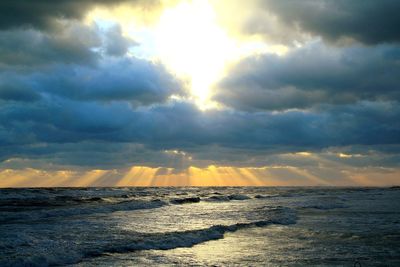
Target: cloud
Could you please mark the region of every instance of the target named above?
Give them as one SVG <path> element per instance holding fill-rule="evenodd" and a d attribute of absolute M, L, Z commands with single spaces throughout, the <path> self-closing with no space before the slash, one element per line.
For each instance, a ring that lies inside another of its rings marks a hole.
<path fill-rule="evenodd" d="M 333 147 L 351 146 L 355 145 L 366 146 L 387 146 L 396 145 L 400 137 L 400 126 L 398 122 L 400 110 L 397 104 L 384 102 L 380 103 L 367 102 L 356 105 L 332 106 L 324 111 L 308 112 L 297 111 L 278 113 L 269 112 L 255 113 L 224 111 L 200 111 L 193 104 L 176 102 L 165 105 L 149 107 L 144 109 L 133 109 L 123 101 L 109 104 L 64 101 L 60 102 L 35 102 L 18 106 L 14 103 L 1 108 L 0 124 L 8 149 L 2 151 L 1 158 L 5 160 L 12 158 L 45 158 L 47 162 L 57 161 L 57 164 L 97 165 L 108 161 L 107 166 L 125 166 L 131 164 L 141 164 L 167 166 L 171 163 L 163 151 L 170 150 L 183 151 L 192 157 L 191 164 L 208 164 L 212 162 L 227 162 L 239 164 L 251 162 L 258 165 L 265 161 L 265 157 L 269 155 L 302 151 L 319 151 Z M 125 151 L 130 147 L 138 147 L 142 149 Z M 84 144 L 90 144 L 89 150 Z"/>
<path fill-rule="evenodd" d="M 29 29 L 24 29 L 0 31 L 0 61 L 3 68 L 14 66 L 37 66 L 62 62 L 66 63 L 93 64 L 100 58 L 98 54 L 91 49 L 102 46 L 101 41 L 95 28 L 75 23 L 65 22 L 63 28 L 59 32 L 51 34 Z"/>
<path fill-rule="evenodd" d="M 276 24 L 286 28 L 293 28 L 292 32 L 304 32 L 316 36 L 320 36 L 328 41 L 336 42 L 346 38 L 356 40 L 368 44 L 388 43 L 400 41 L 400 29 L 396 26 L 400 24 L 400 19 L 396 12 L 400 7 L 399 1 L 387 0 L 378 1 L 370 0 L 360 0 L 352 1 L 340 0 L 336 1 L 324 0 L 309 0 L 303 1 L 281 0 L 268 0 L 266 1 L 257 1 L 256 7 L 264 11 L 262 15 L 253 17 L 253 19 L 246 24 L 245 31 L 252 33 L 260 33 L 266 35 L 270 35 L 270 29 L 266 22 L 270 21 L 271 16 L 276 18 Z"/>
<path fill-rule="evenodd" d="M 119 25 L 117 24 L 105 29 L 100 29 L 95 23 L 89 26 L 79 23 L 71 21 L 61 21 L 59 31 L 50 33 L 40 31 L 33 29 L 17 29 L 0 31 L 0 67 L 4 69 L 9 69 L 14 67 L 35 68 L 58 63 L 88 65 L 96 65 L 103 58 L 107 56 L 123 57 L 131 46 L 138 45 L 131 38 L 123 36 Z"/>
<path fill-rule="evenodd" d="M 135 105 L 146 105 L 158 102 L 165 102 L 172 94 L 185 95 L 185 90 L 182 84 L 161 65 L 143 60 L 132 58 L 119 58 L 115 59 L 105 59 L 100 62 L 98 66 L 87 66 L 58 64 L 50 68 L 39 69 L 31 72 L 24 71 L 22 72 L 10 71 L 0 74 L 2 82 L 0 82 L 0 97 L 4 99 L 8 99 L 35 100 L 39 95 L 55 96 L 84 101 L 90 101 L 94 100 L 103 101 L 125 100 L 130 102 Z M 13 94 L 9 91 L 13 88 Z"/>
<path fill-rule="evenodd" d="M 24 101 L 28 102 L 32 101 L 36 101 L 40 98 L 40 94 L 38 93 L 26 86 L 18 84 L 18 85 L 11 81 L 6 81 L 8 82 L 1 81 L 0 84 L 0 98 L 1 100 L 12 101 Z"/>
<path fill-rule="evenodd" d="M 162 65 L 154 64 L 144 60 L 132 58 L 132 59 L 111 60 L 105 62 L 98 68 L 83 68 L 78 66 L 74 68 L 60 66 L 55 73 L 45 74 L 41 73 L 36 76 L 44 91 L 74 99 L 83 100 L 100 100 L 104 101 L 121 100 L 129 100 L 133 103 L 144 104 L 150 104 L 156 102 L 164 102 L 170 95 L 184 93 L 182 86 L 179 81 L 166 71 Z"/>
<path fill-rule="evenodd" d="M 121 56 L 125 55 L 128 51 L 129 47 L 134 46 L 132 45 L 137 45 L 137 43 L 133 41 L 133 40 L 123 36 L 122 33 L 121 27 L 119 25 L 115 25 L 106 31 L 105 50 L 106 54 L 112 56 Z"/>
<path fill-rule="evenodd" d="M 0 99 L 18 101 L 35 101 L 44 96 L 52 98 L 56 97 L 73 99 L 83 101 L 104 101 L 125 100 L 130 101 L 132 105 L 146 105 L 158 102 L 165 102 L 172 94 L 185 95 L 182 83 L 165 69 L 162 64 L 132 57 L 126 55 L 129 48 L 137 43 L 122 34 L 120 26 L 117 24 L 102 30 L 94 24 L 89 26 L 72 21 L 62 21 L 63 27 L 57 32 L 43 32 L 33 29 L 19 29 L 0 31 L 0 67 L 2 71 L 0 75 Z"/>
<path fill-rule="evenodd" d="M 31 27 L 41 29 L 48 29 L 54 27 L 54 19 L 64 19 L 68 20 L 75 19 L 79 20 L 92 8 L 99 5 L 106 5 L 111 6 L 128 1 L 122 0 L 111 1 L 107 0 L 61 0 L 57 1 L 45 0 L 30 1 L 24 0 L 5 0 L 0 2 L 0 29 L 6 29 L 20 27 Z"/>
<path fill-rule="evenodd" d="M 225 13 L 228 24 L 235 20 L 245 34 L 262 34 L 268 44 L 286 43 L 289 52 L 282 56 L 267 54 L 251 55 L 234 65 L 215 88 L 214 100 L 226 106 L 216 109 L 200 110 L 188 94 L 185 82 L 178 79 L 161 62 L 135 57 L 133 46 L 141 46 L 138 50 L 151 50 L 145 43 L 139 44 L 122 33 L 121 25 L 93 20 L 92 26 L 81 23 L 84 16 L 95 7 L 107 7 L 111 17 L 117 17 L 117 11 L 110 9 L 123 2 L 144 8 L 157 2 L 88 0 L 84 1 L 6 1 L 0 2 L 0 168 L 24 169 L 30 167 L 41 169 L 101 169 L 127 168 L 133 165 L 169 168 L 184 172 L 190 166 L 271 166 L 269 173 L 278 175 L 281 169 L 309 167 L 318 175 L 331 175 L 329 170 L 346 164 L 355 169 L 367 166 L 374 168 L 397 168 L 399 163 L 400 117 L 398 81 L 400 52 L 398 45 L 397 20 L 393 15 L 398 2 L 301 1 L 241 1 L 235 12 L 231 12 L 235 5 L 231 1 Z M 371 24 L 366 13 L 375 21 Z"/>
<path fill-rule="evenodd" d="M 218 85 L 214 99 L 234 108 L 249 110 L 281 110 L 295 108 L 308 108 L 323 104 L 347 104 L 365 100 L 400 100 L 400 96 L 398 88 L 398 79 L 400 72 L 398 65 L 400 50 L 398 46 L 384 45 L 373 47 L 364 47 L 354 46 L 343 48 L 329 47 L 318 41 L 309 43 L 301 48 L 295 49 L 284 56 L 280 56 L 269 54 L 251 56 L 238 63 Z"/>

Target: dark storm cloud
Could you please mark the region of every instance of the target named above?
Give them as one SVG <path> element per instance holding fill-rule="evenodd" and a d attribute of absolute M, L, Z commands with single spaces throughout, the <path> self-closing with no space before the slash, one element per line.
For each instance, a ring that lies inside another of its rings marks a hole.
<path fill-rule="evenodd" d="M 14 72 L 10 71 L 0 74 L 0 98 L 7 99 L 18 98 L 17 93 L 22 100 L 34 99 L 37 95 L 55 96 L 84 101 L 92 101 L 94 100 L 103 101 L 126 100 L 135 105 L 145 105 L 157 102 L 164 102 L 167 98 L 173 94 L 184 95 L 185 93 L 181 83 L 173 76 L 167 72 L 165 68 L 161 65 L 138 59 L 132 58 L 105 59 L 97 66 L 93 66 L 67 65 L 63 64 L 53 65 L 52 68 L 42 68 L 37 71 L 27 72 Z M 15 91 L 10 93 L 11 88 Z"/>
<path fill-rule="evenodd" d="M 0 3 L 0 29 L 5 29 L 19 27 L 32 27 L 42 29 L 48 29 L 55 26 L 53 20 L 57 18 L 62 19 L 80 19 L 92 8 L 98 5 L 105 5 L 112 6 L 124 2 L 128 2 L 128 0 L 59 0 L 55 1 L 51 0 L 37 0 L 33 1 L 25 0 L 2 0 Z"/>
<path fill-rule="evenodd" d="M 303 1 L 289 0 L 268 0 L 264 1 L 259 1 L 259 6 L 269 12 L 269 16 L 276 16 L 281 23 L 294 29 L 320 36 L 329 41 L 336 41 L 342 38 L 351 38 L 367 44 L 373 44 L 389 42 L 396 42 L 400 41 L 400 16 L 398 16 L 398 10 L 400 10 L 400 2 L 396 0 L 355 0 L 351 1 L 343 0 L 307 0 Z M 255 18 L 247 25 L 247 31 L 252 32 L 259 32 L 268 35 L 268 32 L 263 32 L 265 20 L 261 17 Z"/>
<path fill-rule="evenodd" d="M 178 167 L 180 163 L 180 159 L 176 157 L 172 157 L 166 153 L 145 148 L 142 144 L 120 143 L 91 142 L 86 141 L 78 143 L 49 143 L 38 145 L 29 145 L 14 147 L 13 152 L 15 156 L 24 155 L 25 158 L 21 160 L 12 160 L 8 162 L 3 162 L 2 166 L 6 168 L 25 168 L 28 162 L 30 167 L 42 169 L 43 168 L 47 169 L 65 167 L 67 166 L 75 168 L 98 168 L 102 169 L 131 167 L 133 163 L 139 165 L 143 164 L 148 166 L 157 167 L 168 164 L 168 167 Z"/>
<path fill-rule="evenodd" d="M 102 46 L 101 40 L 94 28 L 75 23 L 64 23 L 63 29 L 56 33 L 51 34 L 33 30 L 14 30 L 0 31 L 0 61 L 3 68 L 13 66 L 34 66 L 61 62 L 68 63 L 93 64 L 99 59 L 99 54 L 91 49 Z"/>
<path fill-rule="evenodd" d="M 336 149 L 338 152 L 336 153 L 332 153 L 335 149 L 330 150 L 326 151 L 321 154 L 323 158 L 332 161 L 342 164 L 346 164 L 362 168 L 362 167 L 369 166 L 380 167 L 378 166 L 393 167 L 400 167 L 400 152 L 399 154 L 400 149 L 398 145 L 393 145 L 389 146 L 377 147 L 377 149 L 373 146 L 366 147 L 362 146 L 341 147 Z M 387 149 L 390 149 L 397 152 L 394 153 L 387 153 Z"/>
<path fill-rule="evenodd" d="M 64 166 L 114 168 L 138 165 L 173 167 L 180 168 L 184 165 L 232 164 L 243 166 L 262 166 L 266 164 L 316 164 L 309 161 L 274 155 L 306 151 L 326 153 L 326 157 L 338 157 L 330 152 L 332 148 L 360 148 L 359 155 L 365 155 L 372 148 L 377 151 L 376 158 L 369 162 L 362 157 L 342 158 L 355 164 L 395 166 L 399 155 L 400 127 L 399 87 L 400 67 L 400 48 L 393 43 L 398 41 L 397 19 L 392 16 L 398 2 L 384 1 L 319 1 L 265 1 L 259 3 L 278 19 L 278 24 L 297 33 L 287 38 L 309 33 L 322 36 L 322 41 L 309 42 L 281 57 L 266 54 L 247 58 L 234 67 L 218 86 L 214 99 L 234 109 L 214 109 L 203 111 L 187 99 L 171 100 L 172 95 L 187 96 L 185 86 L 160 63 L 136 58 L 129 53 L 131 46 L 141 45 L 124 36 L 119 25 L 108 27 L 87 26 L 78 21 L 95 5 L 113 6 L 123 1 L 88 0 L 34 1 L 0 1 L 0 117 L 0 168 Z M 386 43 L 373 46 L 327 46 L 325 40 L 336 41 L 349 37 L 369 44 Z M 370 14 L 369 27 L 359 27 L 367 21 L 366 13 Z M 185 152 L 193 158 L 193 164 L 189 159 Z"/>
<path fill-rule="evenodd" d="M 269 54 L 249 57 L 238 64 L 229 72 L 228 76 L 221 81 L 214 97 L 218 101 L 235 108 L 249 110 L 263 109 L 268 110 L 277 110 L 295 108 L 307 108 L 326 103 L 335 104 L 343 104 L 354 103 L 361 100 L 400 100 L 399 82 L 400 72 L 399 62 L 400 56 L 400 50 L 399 46 L 382 45 L 375 47 L 349 47 L 339 49 L 325 46 L 321 41 L 305 45 L 303 48 L 296 49 L 282 57 Z"/>
<path fill-rule="evenodd" d="M 137 45 L 134 41 L 123 36 L 122 33 L 121 27 L 118 25 L 116 25 L 107 30 L 105 38 L 105 51 L 108 55 L 115 56 L 122 56 L 126 54 L 130 46 Z"/>
<path fill-rule="evenodd" d="M 141 131 L 139 125 L 141 116 L 137 115 L 138 111 L 146 106 L 166 102 L 172 94 L 184 96 L 187 92 L 182 83 L 161 64 L 127 55 L 130 47 L 138 44 L 123 35 L 120 26 L 116 24 L 105 28 L 94 25 L 85 25 L 74 19 L 81 19 L 88 10 L 98 4 L 102 4 L 111 6 L 123 1 L 1 1 L 0 6 L 0 131 L 1 161 L 16 157 L 22 157 L 22 167 L 38 160 L 48 165 L 123 166 L 131 161 L 140 162 L 153 158 L 153 162 L 159 162 L 163 157 L 156 157 L 153 150 L 149 152 L 134 142 L 149 133 Z M 12 16 L 2 16 L 14 12 Z"/>
<path fill-rule="evenodd" d="M 19 29 L 0 31 L 0 67 L 3 69 L 10 69 L 14 67 L 35 67 L 59 63 L 87 65 L 95 65 L 105 56 L 123 57 L 131 46 L 138 45 L 133 40 L 128 37 L 123 36 L 119 25 L 115 25 L 103 30 L 95 25 L 88 26 L 75 22 L 68 21 L 60 22 L 62 26 L 59 31 L 50 33 L 31 29 Z"/>
<path fill-rule="evenodd" d="M 161 154 L 166 150 L 176 149 L 193 153 L 195 159 L 197 153 L 212 159 L 214 154 L 209 147 L 224 148 L 225 156 L 220 156 L 221 162 L 232 157 L 226 155 L 237 152 L 246 154 L 250 157 L 265 153 L 280 153 L 309 150 L 317 151 L 331 147 L 358 145 L 372 146 L 397 144 L 400 137 L 400 126 L 398 122 L 400 110 L 397 104 L 388 102 L 377 103 L 369 102 L 339 107 L 332 106 L 320 112 L 249 113 L 226 111 L 214 111 L 202 112 L 192 105 L 185 103 L 178 103 L 135 110 L 123 102 L 108 104 L 76 102 L 58 102 L 41 99 L 42 103 L 34 102 L 18 106 L 14 103 L 2 106 L 0 120 L 2 134 L 8 142 L 7 149 L 2 150 L 1 158 L 5 160 L 14 157 L 28 158 L 43 157 L 50 160 L 56 154 L 60 163 L 62 158 L 71 164 L 81 161 L 76 157 L 82 156 L 82 165 L 96 163 L 96 156 L 101 163 L 103 158 L 107 158 L 109 166 L 123 165 L 123 159 L 117 156 L 114 163 L 111 154 L 106 155 L 101 152 L 102 149 L 115 148 L 113 154 L 118 155 L 120 149 L 121 153 L 125 154 L 123 147 L 115 144 L 120 143 L 143 146 L 149 152 L 139 159 L 138 153 L 126 159 L 129 164 L 143 163 L 153 165 L 154 150 Z M 97 152 L 94 148 L 92 153 L 82 151 L 82 142 L 88 142 L 103 147 Z M 70 151 L 59 151 L 51 144 L 69 144 Z M 156 163 L 167 167 L 169 161 L 160 161 Z M 19 135 L 15 135 L 21 128 L 25 129 Z M 42 147 L 35 144 L 49 144 Z M 90 155 L 90 160 L 84 159 Z"/>
<path fill-rule="evenodd" d="M 0 99 L 2 100 L 11 101 L 9 100 L 16 101 L 28 101 L 26 102 L 34 101 L 38 100 L 40 98 L 40 94 L 28 87 L 23 84 L 18 84 L 18 81 L 13 82 L 9 81 L 5 82 L 4 81 L 0 81 Z"/>

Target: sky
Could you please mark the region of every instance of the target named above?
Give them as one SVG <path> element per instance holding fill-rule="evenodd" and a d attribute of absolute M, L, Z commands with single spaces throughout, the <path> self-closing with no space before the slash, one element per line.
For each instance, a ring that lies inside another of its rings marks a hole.
<path fill-rule="evenodd" d="M 303 0 L 118 0 L 114 1 L 100 0 L 1 0 L 0 5 L 0 187 L 91 186 L 381 186 L 400 185 L 400 15 L 400 0 Z"/>

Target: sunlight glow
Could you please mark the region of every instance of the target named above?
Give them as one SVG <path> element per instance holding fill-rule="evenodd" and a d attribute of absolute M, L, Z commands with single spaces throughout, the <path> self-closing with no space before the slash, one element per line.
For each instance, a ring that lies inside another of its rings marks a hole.
<path fill-rule="evenodd" d="M 205 105 L 209 97 L 211 85 L 222 75 L 226 61 L 232 54 L 234 47 L 234 42 L 230 40 L 222 28 L 216 24 L 216 15 L 214 11 L 207 1 L 193 1 L 189 2 L 183 2 L 174 7 L 169 8 L 164 11 L 160 18 L 159 23 L 155 30 L 156 46 L 157 51 L 163 61 L 175 72 L 181 76 L 188 77 L 191 82 L 191 90 L 194 97 L 200 104 Z"/>
<path fill-rule="evenodd" d="M 132 57 L 144 58 L 154 62 L 161 62 L 174 74 L 186 84 L 191 94 L 189 98 L 194 101 L 200 109 L 219 108 L 221 105 L 211 100 L 213 89 L 224 76 L 230 66 L 235 64 L 243 58 L 252 55 L 269 53 L 284 56 L 288 51 L 288 47 L 280 44 L 268 44 L 257 36 L 252 36 L 245 39 L 240 39 L 236 36 L 228 36 L 229 25 L 221 26 L 218 21 L 218 15 L 214 5 L 206 0 L 183 0 L 179 2 L 163 0 L 160 8 L 153 13 L 145 12 L 136 9 L 129 5 L 121 5 L 111 10 L 98 7 L 92 10 L 86 17 L 85 22 L 88 26 L 94 24 L 104 31 L 117 24 L 121 26 L 123 35 L 134 41 L 135 45 L 129 49 L 128 55 Z"/>

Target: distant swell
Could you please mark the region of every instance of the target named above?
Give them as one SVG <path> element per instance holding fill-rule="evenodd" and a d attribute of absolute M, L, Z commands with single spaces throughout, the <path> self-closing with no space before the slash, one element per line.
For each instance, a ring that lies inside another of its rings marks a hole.
<path fill-rule="evenodd" d="M 182 198 L 172 199 L 170 202 L 173 204 L 183 204 L 192 203 L 196 203 L 200 202 L 200 198 L 198 197 L 189 197 L 187 198 Z"/>
<path fill-rule="evenodd" d="M 19 197 L 4 199 L 0 199 L 0 211 L 20 211 L 24 209 L 36 209 L 42 207 L 50 207 L 69 206 L 83 204 L 111 202 L 118 202 L 125 199 L 127 199 L 131 196 L 124 194 L 126 195 L 109 196 L 105 197 L 105 196 L 99 197 L 101 196 L 89 197 L 81 196 L 77 196 L 61 195 L 53 197 L 46 197 L 24 198 Z"/>
<path fill-rule="evenodd" d="M 206 201 L 212 201 L 219 202 L 235 200 L 246 200 L 250 199 L 250 197 L 246 195 L 238 194 L 234 194 L 230 195 L 215 195 L 207 198 Z"/>
<path fill-rule="evenodd" d="M 2 213 L 2 217 L 0 219 L 0 223 L 10 223 L 23 221 L 30 220 L 36 220 L 57 217 L 63 217 L 79 215 L 85 215 L 99 213 L 108 213 L 118 211 L 122 211 L 144 209 L 149 209 L 158 208 L 168 204 L 164 201 L 158 200 L 149 201 L 139 200 L 130 200 L 111 204 L 79 206 L 74 206 L 66 208 L 50 209 L 44 209 L 33 211 L 26 211 L 17 213 L 5 212 Z"/>
<path fill-rule="evenodd" d="M 305 205 L 299 208 L 304 209 L 310 209 L 325 210 L 338 209 L 347 208 L 348 206 L 342 203 L 320 203 L 316 204 L 313 204 Z"/>

